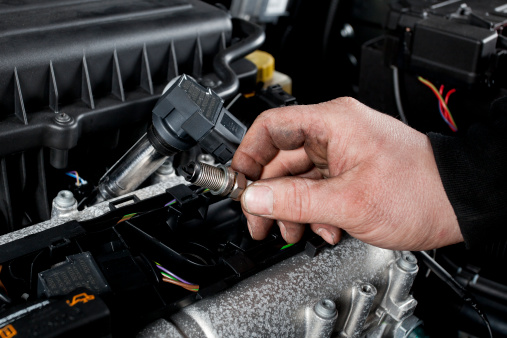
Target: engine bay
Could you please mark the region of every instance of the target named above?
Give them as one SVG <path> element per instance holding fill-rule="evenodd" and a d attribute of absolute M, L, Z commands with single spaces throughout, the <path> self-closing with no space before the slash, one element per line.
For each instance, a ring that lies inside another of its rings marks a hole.
<path fill-rule="evenodd" d="M 428 252 L 393 251 L 374 247 L 347 235 L 333 247 L 308 229 L 300 242 L 287 245 L 276 226 L 262 242 L 251 239 L 238 197 L 248 182 L 232 177 L 227 190 L 206 177 L 202 186 L 185 167 L 189 163 L 225 170 L 248 127 L 264 110 L 292 105 L 316 103 L 342 96 L 352 96 L 371 107 L 399 119 L 422 132 L 462 135 L 472 124 L 483 121 L 492 101 L 505 94 L 506 6 L 500 1 L 327 1 L 287 0 L 283 1 L 114 0 L 108 1 L 27 1 L 18 4 L 0 2 L 0 296 L 0 337 L 134 336 L 143 337 L 477 337 L 507 336 L 507 280 L 501 271 L 502 259 L 468 251 L 460 244 Z M 436 99 L 433 89 L 445 98 L 445 106 Z M 444 267 L 450 279 L 441 278 Z"/>

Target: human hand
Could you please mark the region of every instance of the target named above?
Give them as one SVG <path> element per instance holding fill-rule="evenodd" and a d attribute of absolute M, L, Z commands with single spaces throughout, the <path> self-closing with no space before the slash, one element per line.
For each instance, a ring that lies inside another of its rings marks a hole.
<path fill-rule="evenodd" d="M 360 240 L 379 247 L 400 250 L 427 250 L 463 241 L 456 216 L 443 187 L 435 161 L 431 145 L 427 136 L 386 115 L 373 110 L 351 98 L 341 98 L 316 105 L 286 107 L 269 110 L 260 115 L 246 134 L 232 161 L 232 168 L 243 173 L 249 178 L 256 181 L 245 190 L 241 201 L 253 239 L 265 239 L 274 220 L 277 220 L 283 237 L 289 243 L 297 242 L 303 235 L 305 224 L 309 223 L 312 230 L 331 244 L 336 244 L 341 237 L 341 228 Z"/>

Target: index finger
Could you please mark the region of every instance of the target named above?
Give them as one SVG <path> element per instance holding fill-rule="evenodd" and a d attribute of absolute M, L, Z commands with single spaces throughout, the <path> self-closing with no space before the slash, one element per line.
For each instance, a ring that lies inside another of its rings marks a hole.
<path fill-rule="evenodd" d="M 307 133 L 309 128 L 314 128 L 317 121 L 315 106 L 288 106 L 290 107 L 277 108 L 269 110 L 261 114 L 254 122 L 246 134 L 235 154 L 232 163 L 232 167 L 236 170 L 243 173 L 251 179 L 255 180 L 259 179 L 264 167 L 275 158 L 280 150 L 293 150 L 301 147 L 304 145 Z"/>

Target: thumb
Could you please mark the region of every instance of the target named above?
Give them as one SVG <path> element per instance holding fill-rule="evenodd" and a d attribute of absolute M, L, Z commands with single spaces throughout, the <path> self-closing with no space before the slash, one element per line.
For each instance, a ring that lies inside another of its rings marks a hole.
<path fill-rule="evenodd" d="M 242 196 L 242 203 L 244 210 L 251 214 L 267 218 L 298 223 L 318 223 L 334 225 L 341 224 L 345 219 L 345 200 L 339 191 L 344 191 L 346 182 L 338 177 L 318 180 L 298 177 L 284 177 L 258 181 L 248 186 Z"/>

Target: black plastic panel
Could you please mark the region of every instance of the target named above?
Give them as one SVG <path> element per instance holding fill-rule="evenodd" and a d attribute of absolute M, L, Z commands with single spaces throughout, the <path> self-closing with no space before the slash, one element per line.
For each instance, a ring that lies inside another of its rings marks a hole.
<path fill-rule="evenodd" d="M 0 4 L 0 117 L 0 156 L 42 146 L 58 149 L 70 149 L 75 146 L 81 135 L 137 122 L 149 116 L 153 105 L 168 80 L 183 72 L 200 78 L 204 72 L 209 72 L 214 55 L 222 48 L 230 38 L 232 28 L 228 13 L 199 1 L 187 0 L 153 1 L 143 0 L 117 1 L 26 1 L 18 5 Z M 56 113 L 70 116 L 70 122 L 56 122 Z"/>

